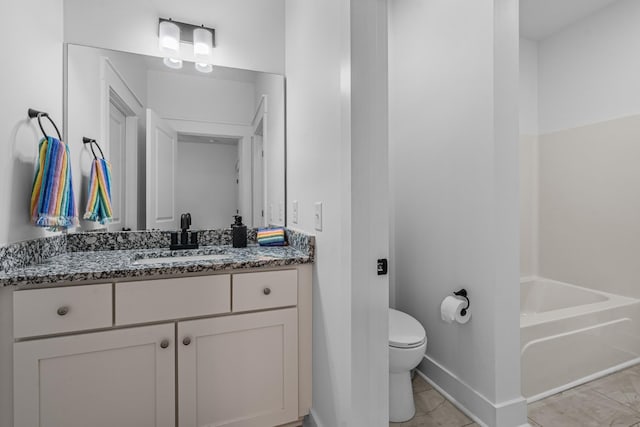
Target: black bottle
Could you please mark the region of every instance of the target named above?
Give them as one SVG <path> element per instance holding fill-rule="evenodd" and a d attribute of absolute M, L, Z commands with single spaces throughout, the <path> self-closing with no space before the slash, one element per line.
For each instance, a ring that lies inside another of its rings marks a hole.
<path fill-rule="evenodd" d="M 232 233 L 232 243 L 234 248 L 242 248 L 247 247 L 247 229 L 246 225 L 242 224 L 242 217 L 238 215 L 234 215 L 235 223 L 231 225 Z"/>

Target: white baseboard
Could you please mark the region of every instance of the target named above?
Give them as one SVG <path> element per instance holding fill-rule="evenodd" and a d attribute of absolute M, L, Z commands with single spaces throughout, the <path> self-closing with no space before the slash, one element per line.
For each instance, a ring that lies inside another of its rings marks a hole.
<path fill-rule="evenodd" d="M 482 427 L 501 427 L 528 426 L 527 419 L 527 401 L 521 396 L 511 400 L 498 403 L 493 403 L 458 377 L 437 362 L 425 355 L 421 366 L 424 371 L 416 370 L 418 374 L 422 377 L 455 406 Z"/>

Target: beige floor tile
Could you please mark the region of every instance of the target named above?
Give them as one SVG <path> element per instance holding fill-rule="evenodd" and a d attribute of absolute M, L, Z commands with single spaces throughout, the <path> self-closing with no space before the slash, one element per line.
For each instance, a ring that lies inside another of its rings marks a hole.
<path fill-rule="evenodd" d="M 625 370 L 598 380 L 586 385 L 588 389 L 593 390 L 601 394 L 636 410 L 640 412 L 640 375 L 637 374 L 630 370 Z"/>
<path fill-rule="evenodd" d="M 535 403 L 529 406 L 529 418 L 539 425 L 546 427 L 560 426 L 565 427 L 601 427 L 605 426 L 616 427 L 628 427 L 640 422 L 640 414 L 628 407 L 610 399 L 592 390 L 580 390 L 576 389 L 559 394 Z"/>
<path fill-rule="evenodd" d="M 427 390 L 431 390 L 433 387 L 427 382 L 419 375 L 417 374 L 416 373 L 412 381 L 413 393 L 416 394 Z"/>
<path fill-rule="evenodd" d="M 430 423 L 425 425 L 460 427 L 473 423 L 470 419 L 456 408 L 434 389 L 415 394 L 415 397 L 417 414 L 425 414 Z"/>
<path fill-rule="evenodd" d="M 529 423 L 531 427 L 541 427 L 541 426 L 530 418 L 528 418 L 528 423 Z"/>
<path fill-rule="evenodd" d="M 472 425 L 472 421 L 456 408 L 434 389 L 431 388 L 414 394 L 416 409 L 416 414 L 414 418 L 404 423 L 389 423 L 389 426 L 398 427 L 462 427 Z"/>

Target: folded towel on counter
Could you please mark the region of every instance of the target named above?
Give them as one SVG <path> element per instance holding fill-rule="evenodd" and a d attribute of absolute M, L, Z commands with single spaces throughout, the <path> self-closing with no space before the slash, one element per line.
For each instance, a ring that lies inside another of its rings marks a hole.
<path fill-rule="evenodd" d="M 86 210 L 84 215 L 84 219 L 98 222 L 102 224 L 108 223 L 112 218 L 111 191 L 111 167 L 109 162 L 104 159 L 95 159 L 92 164 L 89 184 L 88 189 L 88 198 Z"/>
<path fill-rule="evenodd" d="M 265 228 L 263 229 L 259 229 L 257 233 L 257 241 L 260 246 L 285 246 L 286 244 L 284 228 Z"/>
<path fill-rule="evenodd" d="M 77 225 L 78 221 L 73 189 L 69 149 L 65 143 L 51 136 L 41 139 L 39 146 L 39 157 L 32 189 L 30 208 L 31 220 L 34 225 L 41 227 L 46 227 L 52 230 L 61 230 Z"/>

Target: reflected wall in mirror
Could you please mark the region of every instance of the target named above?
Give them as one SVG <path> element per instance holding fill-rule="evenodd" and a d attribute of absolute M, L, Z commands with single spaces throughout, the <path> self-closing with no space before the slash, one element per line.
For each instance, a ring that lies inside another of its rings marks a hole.
<path fill-rule="evenodd" d="M 65 128 L 75 170 L 74 183 L 80 196 L 80 217 L 84 212 L 92 156 L 90 148 L 82 146 L 82 136 L 97 139 L 112 167 L 112 192 L 113 220 L 106 227 L 111 231 L 134 229 L 178 229 L 180 213 L 191 212 L 193 229 L 226 228 L 231 224 L 233 215 L 240 214 L 247 226 L 284 225 L 285 181 L 284 77 L 280 75 L 220 67 L 207 74 L 198 72 L 187 63 L 182 70 L 167 69 L 161 58 L 68 44 L 66 58 Z M 81 220 L 81 230 L 104 228 L 99 224 Z"/>

